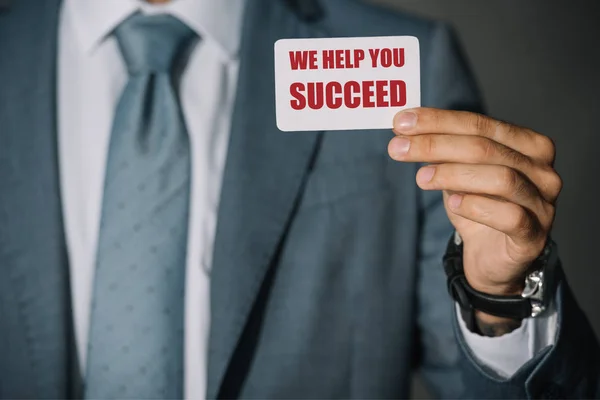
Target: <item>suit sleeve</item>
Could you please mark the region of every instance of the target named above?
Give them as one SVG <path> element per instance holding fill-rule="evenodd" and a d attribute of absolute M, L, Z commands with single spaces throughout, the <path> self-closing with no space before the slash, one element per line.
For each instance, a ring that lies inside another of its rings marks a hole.
<path fill-rule="evenodd" d="M 565 279 L 560 265 L 556 265 L 558 282 L 554 296 L 558 324 L 554 344 L 545 348 L 537 354 L 508 379 L 503 379 L 478 362 L 465 342 L 459 327 L 453 302 L 447 293 L 445 276 L 441 263 L 446 244 L 453 230 L 445 213 L 441 193 L 420 191 L 421 226 L 417 286 L 417 366 L 425 382 L 436 398 L 600 398 L 600 348 L 586 317 L 576 303 Z M 475 82 L 454 34 L 447 26 L 440 24 L 433 29 L 428 48 L 423 48 L 422 56 L 423 74 L 423 105 L 440 108 L 483 112 L 481 97 Z"/>

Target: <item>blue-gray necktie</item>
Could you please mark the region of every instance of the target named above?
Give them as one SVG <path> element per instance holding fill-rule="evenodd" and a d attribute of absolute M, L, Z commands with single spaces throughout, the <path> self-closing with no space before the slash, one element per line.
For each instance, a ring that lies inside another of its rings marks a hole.
<path fill-rule="evenodd" d="M 183 387 L 183 329 L 184 287 L 190 187 L 190 157 L 189 142 L 178 99 L 175 71 L 180 70 L 194 36 L 193 31 L 175 18 L 167 15 L 146 16 L 137 13 L 117 27 L 114 33 L 127 66 L 129 78 L 116 109 L 107 162 L 91 317 L 85 394 L 86 398 L 181 398 Z"/>

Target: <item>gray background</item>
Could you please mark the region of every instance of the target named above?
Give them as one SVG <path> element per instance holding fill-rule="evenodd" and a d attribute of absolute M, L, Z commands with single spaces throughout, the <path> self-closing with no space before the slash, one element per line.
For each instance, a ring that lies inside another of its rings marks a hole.
<path fill-rule="evenodd" d="M 600 209 L 598 202 L 600 176 L 600 43 L 600 1 L 594 0 L 375 0 L 370 1 L 397 10 L 410 12 L 450 22 L 457 29 L 484 94 L 489 115 L 532 128 L 553 138 L 558 146 L 556 167 L 564 181 L 553 235 L 558 243 L 566 274 L 578 300 L 594 327 L 596 334 L 600 335 L 600 231 Z M 417 385 L 415 397 L 425 396 L 421 386 Z"/>

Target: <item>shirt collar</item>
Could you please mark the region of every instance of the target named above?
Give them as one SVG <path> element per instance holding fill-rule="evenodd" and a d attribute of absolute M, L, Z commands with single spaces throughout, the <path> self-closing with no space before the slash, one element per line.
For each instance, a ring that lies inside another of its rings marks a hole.
<path fill-rule="evenodd" d="M 117 26 L 130 15 L 139 11 L 147 13 L 168 13 L 178 18 L 192 29 L 204 40 L 213 40 L 228 58 L 237 58 L 241 38 L 242 20 L 246 0 L 173 0 L 167 4 L 151 5 L 142 0 L 65 0 L 65 7 L 70 14 L 85 52 L 93 52 L 113 30 Z"/>

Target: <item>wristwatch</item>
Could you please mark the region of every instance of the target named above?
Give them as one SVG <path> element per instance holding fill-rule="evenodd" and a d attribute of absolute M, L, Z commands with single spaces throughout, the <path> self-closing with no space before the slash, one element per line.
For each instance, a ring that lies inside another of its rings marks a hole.
<path fill-rule="evenodd" d="M 456 231 L 450 239 L 443 260 L 444 267 L 447 277 L 448 290 L 451 296 L 460 306 L 468 326 L 474 315 L 474 310 L 478 310 L 491 315 L 519 320 L 530 317 L 534 318 L 542 314 L 548 308 L 554 292 L 554 281 L 557 258 L 556 244 L 549 238 L 541 255 L 533 262 L 525 279 L 523 292 L 519 295 L 507 296 L 493 295 L 481 292 L 471 287 L 465 276 L 463 266 L 463 246 L 462 239 Z"/>

